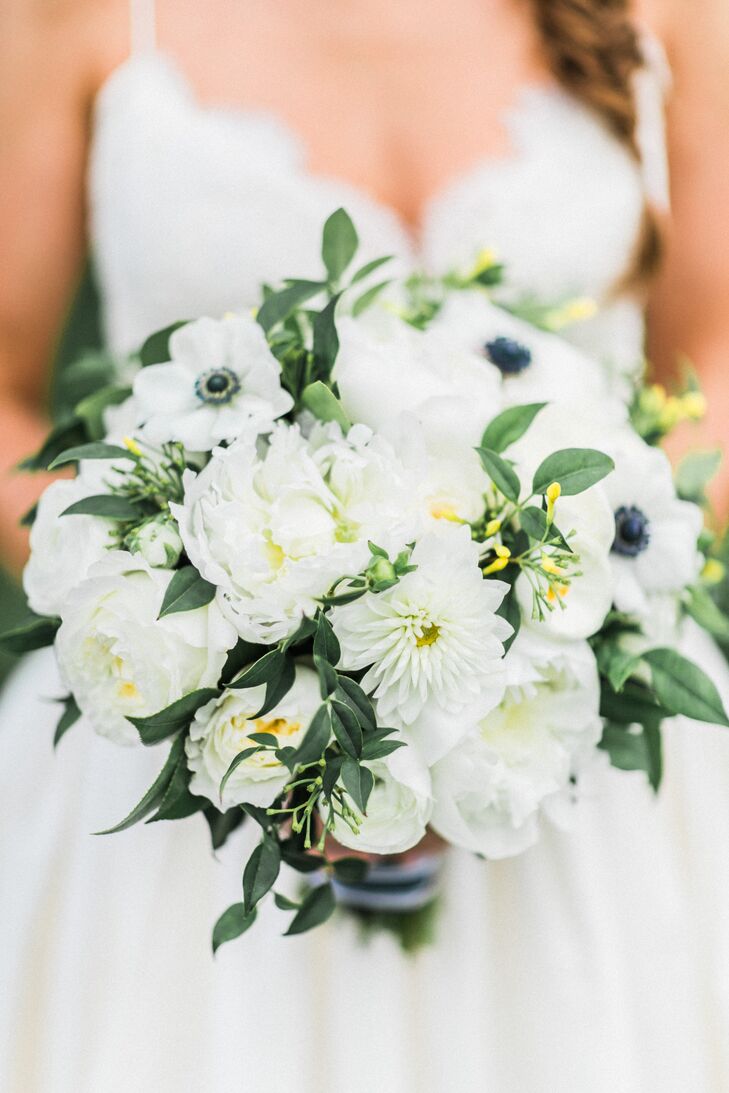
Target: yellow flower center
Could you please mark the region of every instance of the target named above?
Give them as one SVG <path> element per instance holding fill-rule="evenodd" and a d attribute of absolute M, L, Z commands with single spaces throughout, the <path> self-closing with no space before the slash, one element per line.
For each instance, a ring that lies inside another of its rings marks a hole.
<path fill-rule="evenodd" d="M 430 504 L 430 513 L 434 519 L 441 519 L 456 523 L 463 523 L 462 517 L 460 517 L 451 503 L 443 501 L 433 500 Z"/>
<path fill-rule="evenodd" d="M 416 646 L 420 648 L 433 645 L 437 640 L 440 632 L 439 628 L 436 624 L 430 623 L 423 628 L 420 636 L 416 640 Z"/>

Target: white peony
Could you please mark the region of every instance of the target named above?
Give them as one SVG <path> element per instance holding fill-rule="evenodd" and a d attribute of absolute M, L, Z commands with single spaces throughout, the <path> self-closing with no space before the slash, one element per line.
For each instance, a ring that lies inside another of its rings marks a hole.
<path fill-rule="evenodd" d="M 350 418 L 387 433 L 394 429 L 401 414 L 410 412 L 423 424 L 427 435 L 442 442 L 455 441 L 472 445 L 478 444 L 485 425 L 503 407 L 499 376 L 477 353 L 466 350 L 445 332 L 431 328 L 425 331 L 416 330 L 400 318 L 374 308 L 361 319 L 342 318 L 338 323 L 340 343 L 334 374 L 345 410 Z"/>
<path fill-rule="evenodd" d="M 112 521 L 89 515 L 60 516 L 70 505 L 98 491 L 81 476 L 71 480 L 59 480 L 48 486 L 39 500 L 36 517 L 30 532 L 31 553 L 23 574 L 23 585 L 30 606 L 37 614 L 55 616 L 60 615 L 69 596 L 87 575 L 91 566 L 102 558 L 113 543 L 111 533 L 115 526 Z"/>
<path fill-rule="evenodd" d="M 387 855 L 402 853 L 418 844 L 424 836 L 432 810 L 431 786 L 427 768 L 412 748 L 406 746 L 398 749 L 385 759 L 363 764 L 371 769 L 376 781 L 368 802 L 366 815 L 362 818 L 356 835 L 341 817 L 335 817 L 332 835 L 342 845 L 361 852 Z M 327 818 L 328 810 L 322 809 L 323 818 Z"/>
<path fill-rule="evenodd" d="M 614 540 L 610 557 L 614 576 L 614 598 L 617 609 L 635 616 L 650 628 L 658 616 L 665 618 L 673 604 L 674 623 L 679 598 L 684 589 L 698 579 L 702 561 L 697 545 L 704 518 L 699 507 L 677 497 L 670 464 L 664 452 L 648 445 L 637 436 L 625 430 L 607 447 L 616 464 L 615 471 L 606 479 L 605 487 L 614 515 Z"/>
<path fill-rule="evenodd" d="M 298 665 L 293 687 L 277 706 L 261 718 L 250 719 L 263 704 L 266 687 L 262 686 L 243 690 L 228 690 L 198 710 L 192 723 L 186 745 L 188 765 L 193 774 L 190 785 L 191 792 L 205 797 L 222 810 L 243 803 L 267 807 L 280 794 L 291 777 L 290 771 L 269 752 L 259 752 L 242 761 L 228 780 L 221 801 L 220 784 L 235 756 L 256 743 L 248 738 L 252 732 L 273 734 L 281 746 L 298 747 L 321 701 L 318 678 L 314 670 Z"/>
<path fill-rule="evenodd" d="M 463 732 L 460 714 L 475 703 L 483 713 L 497 705 L 503 692 L 503 642 L 512 629 L 496 612 L 508 587 L 504 582 L 483 579 L 479 564 L 479 549 L 468 528 L 446 524 L 425 535 L 416 545 L 410 562 L 417 568 L 384 593 L 368 593 L 356 602 L 334 609 L 331 619 L 342 649 L 341 664 L 347 671 L 368 668 L 361 685 L 377 699 L 380 721 L 410 726 L 409 736 L 430 764 L 457 742 Z"/>
<path fill-rule="evenodd" d="M 554 609 L 540 622 L 532 622 L 532 589 L 526 574 L 521 575 L 515 584 L 524 622 L 553 636 L 573 640 L 585 639 L 599 630 L 611 606 L 613 598 L 613 580 L 610 557 L 614 534 L 614 517 L 605 489 L 609 477 L 578 495 L 560 497 L 556 504 L 555 524 L 564 535 L 576 532 L 568 541 L 578 559 L 577 567 L 580 574 L 554 596 Z M 544 459 L 556 451 L 570 447 L 596 448 L 606 452 L 614 430 L 593 404 L 586 403 L 580 414 L 568 414 L 562 405 L 551 405 L 542 410 L 526 433 L 506 454 L 514 461 L 522 484 L 524 494 L 528 493 L 534 473 Z"/>
<path fill-rule="evenodd" d="M 599 362 L 583 353 L 558 336 L 538 329 L 492 303 L 482 290 L 451 292 L 429 328 L 431 332 L 449 340 L 463 352 L 470 352 L 499 383 L 503 401 L 509 405 L 543 401 L 572 402 L 579 405 L 583 398 L 598 399 L 609 394 L 608 378 Z"/>
<path fill-rule="evenodd" d="M 138 741 L 138 733 L 126 718 L 154 714 L 195 689 L 216 685 L 228 651 L 236 641 L 235 632 L 214 605 L 157 618 L 172 572 L 149 567 L 139 556 L 115 550 L 95 565 L 64 606 L 55 645 L 62 677 L 96 731 L 122 744 Z"/>
<path fill-rule="evenodd" d="M 556 812 L 574 793 L 570 780 L 593 753 L 603 731 L 599 711 L 599 680 L 594 656 L 587 643 L 551 642 L 533 631 L 522 630 L 505 658 L 508 685 L 505 698 L 499 707 L 478 721 L 466 739 L 432 768 L 434 807 L 431 824 L 438 833 L 453 843 L 490 858 L 502 858 L 520 853 L 538 840 L 540 817 Z"/>
<path fill-rule="evenodd" d="M 188 555 L 205 578 L 218 586 L 221 605 L 242 636 L 251 641 L 276 642 L 295 630 L 303 614 L 313 615 L 318 601 L 341 576 L 358 574 L 370 561 L 368 539 L 389 551 L 400 549 L 416 535 L 418 469 L 402 464 L 392 446 L 363 426 L 354 426 L 345 440 L 337 425 L 316 426 L 306 441 L 296 426 L 278 425 L 261 454 L 249 440 L 215 451 L 209 465 L 197 476 L 187 475 L 185 504 L 173 507 Z"/>
<path fill-rule="evenodd" d="M 232 440 L 246 432 L 255 434 L 269 431 L 274 420 L 292 409 L 293 399 L 280 385 L 280 365 L 269 349 L 263 332 L 251 316 L 236 315 L 220 320 L 202 318 L 177 329 L 169 339 L 170 362 L 141 368 L 134 381 L 134 395 L 138 404 L 143 435 L 154 445 L 176 440 L 192 451 L 207 451 L 223 440 Z"/>

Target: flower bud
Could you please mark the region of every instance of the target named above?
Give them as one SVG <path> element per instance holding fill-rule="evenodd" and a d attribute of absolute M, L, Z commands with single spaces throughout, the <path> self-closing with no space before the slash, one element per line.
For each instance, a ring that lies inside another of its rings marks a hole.
<path fill-rule="evenodd" d="M 128 546 L 132 553 L 139 553 L 149 565 L 156 567 L 173 568 L 178 562 L 183 549 L 183 545 L 175 522 L 170 517 L 158 516 L 147 521 L 134 530 L 128 540 Z"/>
<path fill-rule="evenodd" d="M 372 585 L 376 587 L 388 587 L 397 582 L 397 574 L 394 565 L 389 559 L 380 556 L 373 558 L 367 569 L 367 575 Z"/>

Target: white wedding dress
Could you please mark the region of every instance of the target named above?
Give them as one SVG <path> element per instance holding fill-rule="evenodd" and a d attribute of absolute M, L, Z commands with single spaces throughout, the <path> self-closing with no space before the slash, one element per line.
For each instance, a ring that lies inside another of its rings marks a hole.
<path fill-rule="evenodd" d="M 30 656 L 10 682 L 0 708 L 0 1086 L 4 1093 L 263 1093 L 279 1089 L 297 1093 L 441 1093 L 720 1093 L 729 1089 L 729 781 L 729 733 L 679 719 L 666 728 L 667 779 L 657 801 L 641 775 L 602 770 L 568 834 L 546 829 L 539 845 L 517 859 L 490 863 L 451 853 L 438 939 L 433 948 L 409 959 L 384 935 L 364 947 L 350 921 L 340 921 L 296 940 L 279 938 L 284 918 L 271 907 L 254 930 L 211 957 L 209 932 L 218 914 L 239 895 L 246 830 L 237 833 L 215 859 L 202 818 L 153 825 L 98 839 L 89 834 L 118 820 L 147 788 L 163 761 L 159 750 L 121 749 L 77 724 L 53 754 L 51 742 L 60 690 L 49 651 Z M 363 259 L 389 253 L 438 271 L 470 262 L 480 247 L 496 247 L 519 291 L 550 298 L 578 294 L 603 299 L 628 264 L 646 187 L 660 201 L 664 185 L 659 69 L 641 77 L 644 175 L 591 114 L 556 88 L 526 87 L 505 121 L 513 143 L 510 157 L 472 169 L 429 203 L 417 244 L 393 212 L 343 182 L 312 176 L 297 138 L 268 115 L 200 106 L 177 67 L 151 42 L 151 4 L 138 4 L 134 55 L 112 74 L 98 98 L 90 177 L 92 238 L 111 346 L 122 353 L 171 320 L 224 311 L 254 300 L 259 282 L 284 275 L 317 276 L 321 222 L 339 204 L 347 206 L 361 234 Z M 642 334 L 639 308 L 626 299 L 578 329 L 581 342 L 626 364 L 639 352 Z M 729 674 L 710 642 L 691 630 L 686 649 L 709 667 L 728 696 Z"/>

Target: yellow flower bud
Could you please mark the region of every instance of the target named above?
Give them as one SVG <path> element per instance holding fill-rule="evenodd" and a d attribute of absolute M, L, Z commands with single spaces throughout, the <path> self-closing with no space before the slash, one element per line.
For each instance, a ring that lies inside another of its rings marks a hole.
<path fill-rule="evenodd" d="M 546 573 L 555 576 L 562 576 L 562 569 L 556 565 L 549 555 L 543 553 L 541 557 L 541 568 Z"/>
<path fill-rule="evenodd" d="M 496 252 L 490 248 L 484 248 L 478 254 L 471 273 L 471 277 L 476 277 L 480 274 L 498 264 L 498 257 Z"/>
<path fill-rule="evenodd" d="M 549 312 L 547 319 L 549 329 L 557 330 L 570 325 L 590 319 L 598 312 L 598 306 L 594 299 L 587 297 L 580 297 L 567 301 L 564 305 Z"/>
<path fill-rule="evenodd" d="M 501 544 L 494 545 L 495 552 L 499 558 L 507 559 L 508 560 L 511 556 L 511 552 L 509 548 Z"/>
<path fill-rule="evenodd" d="M 551 523 L 554 516 L 554 510 L 556 501 L 561 495 L 561 487 L 560 483 L 555 481 L 549 485 L 546 491 L 547 503 L 547 522 Z"/>
<path fill-rule="evenodd" d="M 496 534 L 500 531 L 502 524 L 501 520 L 497 519 L 493 519 L 486 524 L 485 533 L 487 537 L 492 536 Z"/>
<path fill-rule="evenodd" d="M 483 570 L 484 575 L 502 571 L 509 563 L 509 558 L 505 557 L 498 557 Z"/>
<path fill-rule="evenodd" d="M 682 404 L 683 412 L 689 420 L 699 420 L 705 416 L 707 406 L 705 396 L 699 391 L 689 391 L 682 398 Z"/>
<path fill-rule="evenodd" d="M 124 445 L 134 456 L 141 456 L 141 449 L 139 445 L 132 437 L 126 436 L 123 440 Z"/>
<path fill-rule="evenodd" d="M 702 580 L 708 584 L 718 584 L 724 579 L 726 572 L 726 567 L 722 562 L 714 558 L 709 558 L 706 561 L 701 573 Z"/>

